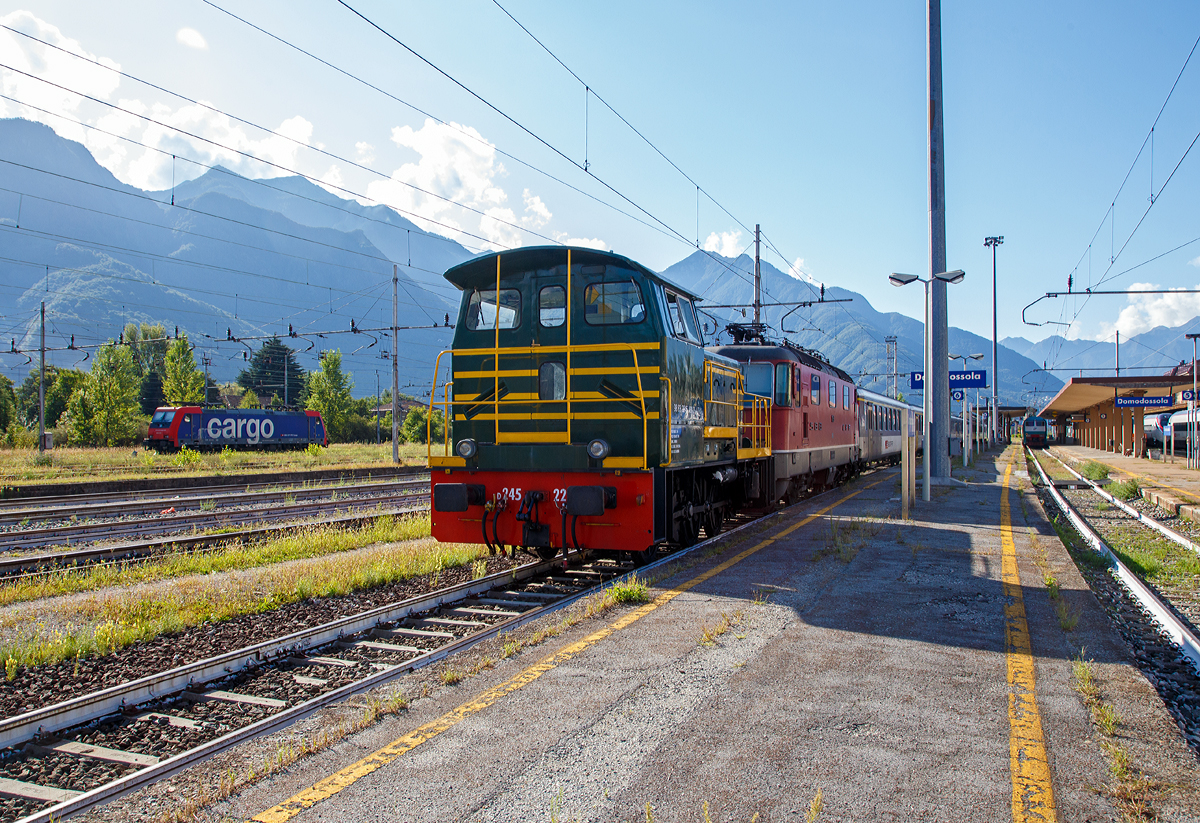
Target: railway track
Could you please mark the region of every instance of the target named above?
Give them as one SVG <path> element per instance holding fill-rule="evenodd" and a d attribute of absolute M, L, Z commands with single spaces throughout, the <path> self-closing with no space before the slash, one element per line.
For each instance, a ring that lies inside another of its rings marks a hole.
<path fill-rule="evenodd" d="M 1123 503 L 1049 453 L 1042 453 L 1058 464 L 1056 474 L 1069 473 L 1068 479 L 1053 480 L 1033 451 L 1027 450 L 1027 458 L 1041 478 L 1037 489 L 1048 511 L 1057 511 L 1056 525 L 1077 535 L 1086 555 L 1075 550 L 1077 565 L 1123 637 L 1144 674 L 1160 694 L 1191 748 L 1200 755 L 1200 642 L 1195 625 L 1200 621 L 1200 575 L 1191 575 L 1190 579 L 1163 578 L 1143 572 L 1146 567 L 1121 558 L 1131 539 L 1165 553 L 1183 553 L 1184 567 L 1193 566 L 1200 549 L 1188 538 L 1137 509 Z"/>
<path fill-rule="evenodd" d="M 133 513 L 124 508 L 121 518 L 80 522 L 70 520 L 39 528 L 30 528 L 18 525 L 0 533 L 0 551 L 27 551 L 41 547 L 93 543 L 101 540 L 110 541 L 145 535 L 167 535 L 241 526 L 246 524 L 299 519 L 342 509 L 390 505 L 409 500 L 429 489 L 428 480 L 413 480 L 384 484 L 323 490 L 298 503 L 299 492 L 277 493 L 251 493 L 193 502 L 191 511 L 177 511 L 179 501 L 159 500 L 149 510 L 154 515 L 147 517 L 144 503 L 135 504 Z M 120 504 L 101 504 L 107 510 Z M 166 509 L 157 509 L 162 504 L 168 504 Z"/>
<path fill-rule="evenodd" d="M 0 579 L 45 574 L 61 569 L 147 558 L 169 551 L 206 550 L 238 540 L 264 539 L 307 528 L 320 527 L 353 527 L 373 522 L 380 517 L 423 514 L 429 511 L 429 503 L 425 500 L 405 505 L 370 508 L 360 507 L 354 512 L 288 521 L 276 524 L 261 524 L 204 534 L 178 534 L 161 537 L 109 543 L 105 545 L 20 556 L 0 557 Z"/>
<path fill-rule="evenodd" d="M 414 482 L 428 483 L 428 471 L 423 471 L 369 480 L 284 484 L 278 483 L 244 483 L 165 490 L 112 492 L 16 499 L 0 501 L 0 527 L 11 526 L 27 520 L 29 524 L 54 520 L 83 519 L 123 514 L 156 513 L 171 506 L 200 508 L 202 504 L 219 505 L 240 500 L 255 500 L 265 502 L 285 501 L 291 496 L 297 500 L 316 498 L 333 493 L 353 493 L 362 489 L 399 488 Z"/>
<path fill-rule="evenodd" d="M 344 617 L 84 695 L 70 697 L 0 720 L 0 807 L 0 822 L 46 823 L 86 809 L 176 772 L 248 739 L 283 727 L 327 705 L 374 687 L 550 613 L 635 573 L 632 565 L 592 560 L 575 551 L 564 558 L 512 567 L 487 576 Z M 637 570 L 641 574 L 690 552 L 701 551 L 761 520 L 754 518 Z M 493 558 L 491 564 L 505 564 L 505 558 Z M 63 684 L 63 694 L 71 694 L 70 684 Z"/>

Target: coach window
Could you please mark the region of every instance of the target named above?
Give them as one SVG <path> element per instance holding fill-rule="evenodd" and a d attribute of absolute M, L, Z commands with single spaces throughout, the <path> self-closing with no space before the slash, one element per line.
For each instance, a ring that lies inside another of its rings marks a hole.
<path fill-rule="evenodd" d="M 565 321 L 565 289 L 561 286 L 555 285 L 542 288 L 539 293 L 539 322 L 542 327 L 555 327 L 563 325 Z"/>
<path fill-rule="evenodd" d="M 821 379 L 819 374 L 813 374 L 811 378 L 811 403 L 814 405 L 820 405 L 821 385 Z"/>
<path fill-rule="evenodd" d="M 471 297 L 466 316 L 466 325 L 468 329 L 485 331 L 499 329 L 512 329 L 520 326 L 520 308 L 521 301 L 520 292 L 516 289 L 500 289 L 498 300 L 496 289 L 489 290 L 475 290 Z"/>
<path fill-rule="evenodd" d="M 584 292 L 584 309 L 585 321 L 590 325 L 615 325 L 639 323 L 645 318 L 645 311 L 641 293 L 636 283 L 631 280 L 626 282 L 595 283 L 587 286 Z"/>
<path fill-rule="evenodd" d="M 775 405 L 784 407 L 791 406 L 790 387 L 790 377 L 791 363 L 780 363 L 775 366 Z"/>
<path fill-rule="evenodd" d="M 830 407 L 836 407 L 837 401 L 836 382 L 832 378 L 829 382 L 829 392 L 828 403 Z"/>
<path fill-rule="evenodd" d="M 566 371 L 564 363 L 557 361 L 542 363 L 539 369 L 539 399 L 547 401 L 562 400 L 566 399 Z"/>

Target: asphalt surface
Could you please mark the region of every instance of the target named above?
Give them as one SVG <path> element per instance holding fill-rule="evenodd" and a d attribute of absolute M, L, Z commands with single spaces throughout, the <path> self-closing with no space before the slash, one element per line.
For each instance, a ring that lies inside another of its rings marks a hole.
<path fill-rule="evenodd" d="M 211 807 L 206 819 L 326 821 L 503 821 L 532 820 L 803 821 L 819 794 L 819 820 L 1120 820 L 1111 796 L 1109 762 L 1071 680 L 1072 658 L 1085 651 L 1104 697 L 1122 719 L 1117 735 L 1136 771 L 1156 786 L 1154 812 L 1163 820 L 1200 820 L 1196 760 L 1111 628 L 1053 531 L 1015 461 L 1010 479 L 1011 563 L 1005 567 L 1000 508 L 1011 448 L 960 474 L 968 486 L 935 488 L 932 503 L 917 503 L 912 522 L 899 522 L 898 474 L 873 475 L 802 504 L 729 541 L 728 548 L 656 583 L 653 602 L 586 621 L 451 687 L 428 671 L 400 684 L 412 707 Z M 1055 575 L 1074 626 L 1065 630 L 1042 580 Z M 1029 632 L 1021 634 L 1016 605 L 1021 603 Z M 1022 658 L 1035 686 L 1022 688 Z M 191 793 L 185 778 L 173 798 Z M 1032 655 L 1019 654 L 1024 637 Z"/>

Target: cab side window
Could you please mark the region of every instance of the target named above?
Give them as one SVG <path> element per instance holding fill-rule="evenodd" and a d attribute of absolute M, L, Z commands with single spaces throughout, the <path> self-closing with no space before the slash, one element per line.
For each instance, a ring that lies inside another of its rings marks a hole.
<path fill-rule="evenodd" d="M 819 374 L 814 373 L 811 377 L 811 403 L 814 405 L 820 405 L 821 387 L 821 378 Z"/>
<path fill-rule="evenodd" d="M 584 291 L 584 309 L 585 321 L 590 325 L 614 325 L 639 323 L 645 318 L 645 310 L 640 289 L 632 280 L 624 282 L 596 283 L 587 286 Z"/>
<path fill-rule="evenodd" d="M 672 333 L 677 337 L 699 343 L 703 342 L 696 318 L 693 304 L 689 299 L 669 289 L 665 289 L 668 318 Z"/>
<path fill-rule="evenodd" d="M 519 289 L 500 289 L 498 299 L 496 289 L 490 290 L 475 290 L 470 299 L 466 316 L 466 325 L 469 330 L 479 330 L 514 329 L 520 325 L 521 299 Z"/>

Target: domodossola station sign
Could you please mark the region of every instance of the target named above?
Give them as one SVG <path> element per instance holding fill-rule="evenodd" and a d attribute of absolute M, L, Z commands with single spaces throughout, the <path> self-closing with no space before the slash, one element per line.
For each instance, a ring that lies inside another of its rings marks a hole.
<path fill-rule="evenodd" d="M 988 388 L 987 370 L 967 370 L 963 371 L 949 371 L 949 385 L 953 389 Z M 910 390 L 923 390 L 924 371 L 910 372 Z"/>
<path fill-rule="evenodd" d="M 1139 396 L 1137 397 L 1119 397 L 1115 398 L 1115 403 L 1116 407 L 1163 407 L 1173 405 L 1173 398 L 1170 396 Z"/>

